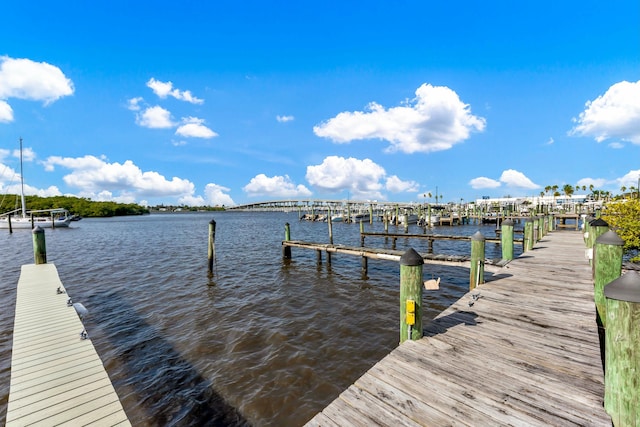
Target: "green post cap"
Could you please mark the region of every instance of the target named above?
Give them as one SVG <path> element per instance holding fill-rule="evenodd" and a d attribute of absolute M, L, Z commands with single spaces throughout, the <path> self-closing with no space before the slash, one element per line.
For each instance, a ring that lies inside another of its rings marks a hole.
<path fill-rule="evenodd" d="M 502 222 L 502 225 L 510 226 L 514 226 L 514 223 L 512 219 L 507 219 Z"/>
<path fill-rule="evenodd" d="M 595 227 L 605 227 L 609 225 L 607 222 L 600 218 L 598 218 L 590 222 L 590 226 Z"/>

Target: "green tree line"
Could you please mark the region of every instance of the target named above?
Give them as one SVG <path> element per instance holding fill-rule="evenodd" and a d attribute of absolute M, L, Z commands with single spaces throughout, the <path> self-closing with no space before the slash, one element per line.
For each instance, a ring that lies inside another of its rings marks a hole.
<path fill-rule="evenodd" d="M 105 217 L 149 214 L 148 208 L 132 203 L 127 204 L 108 201 L 93 201 L 89 199 L 66 196 L 40 197 L 38 196 L 25 196 L 26 205 L 28 210 L 42 210 L 58 208 L 62 208 L 67 210 L 72 214 L 78 215 L 82 217 Z M 19 196 L 15 195 L 7 195 L 0 200 L 0 213 L 11 211 L 20 207 Z"/>

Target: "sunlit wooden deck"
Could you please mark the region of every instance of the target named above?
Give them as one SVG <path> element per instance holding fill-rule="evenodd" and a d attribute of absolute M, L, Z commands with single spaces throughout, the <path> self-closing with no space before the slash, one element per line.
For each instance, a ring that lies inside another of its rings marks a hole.
<path fill-rule="evenodd" d="M 573 231 L 557 231 L 546 236 L 530 251 L 517 258 L 493 276 L 492 280 L 462 298 L 425 326 L 424 339 L 404 342 L 373 367 L 309 422 L 308 426 L 386 425 L 405 426 L 611 426 L 611 421 L 603 407 L 604 385 L 590 268 L 585 258 L 582 233 Z M 474 302 L 472 295 L 480 296 Z"/>
<path fill-rule="evenodd" d="M 6 426 L 51 425 L 90 425 L 125 426 L 130 424 L 100 359 L 90 339 L 82 340 L 79 333 L 84 329 L 74 307 L 66 305 L 69 295 L 56 292 L 64 289 L 54 264 L 23 265 L 17 288 L 17 293 L 13 340 L 10 389 Z"/>

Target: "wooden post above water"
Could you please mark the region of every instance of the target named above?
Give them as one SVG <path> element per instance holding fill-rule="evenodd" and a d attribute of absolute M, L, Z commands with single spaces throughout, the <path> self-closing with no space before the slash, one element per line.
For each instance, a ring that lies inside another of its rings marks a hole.
<path fill-rule="evenodd" d="M 402 255 L 400 262 L 400 342 L 402 343 L 408 339 L 415 340 L 422 338 L 423 333 L 422 320 L 422 289 L 423 285 L 422 272 L 424 260 L 414 249 L 410 248 Z"/>

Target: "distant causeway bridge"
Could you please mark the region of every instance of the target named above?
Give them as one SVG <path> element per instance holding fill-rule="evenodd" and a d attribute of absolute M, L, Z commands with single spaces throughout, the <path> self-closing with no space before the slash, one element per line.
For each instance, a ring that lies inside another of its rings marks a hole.
<path fill-rule="evenodd" d="M 371 208 L 375 211 L 380 211 L 398 208 L 416 208 L 423 204 L 416 202 L 387 202 L 369 201 L 347 200 L 327 200 L 305 199 L 297 200 L 275 200 L 245 204 L 227 208 L 227 210 L 240 211 L 307 211 L 312 209 L 315 211 L 340 210 L 350 208 L 356 210 L 360 209 L 367 210 Z"/>

